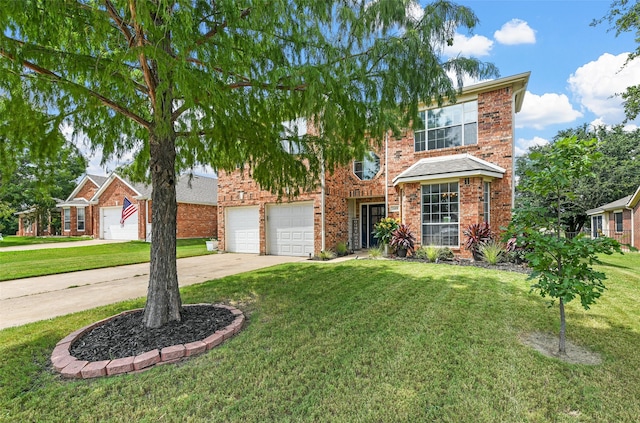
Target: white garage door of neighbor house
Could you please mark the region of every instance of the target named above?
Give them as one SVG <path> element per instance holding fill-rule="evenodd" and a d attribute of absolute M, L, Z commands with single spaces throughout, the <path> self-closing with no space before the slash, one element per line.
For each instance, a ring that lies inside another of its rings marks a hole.
<path fill-rule="evenodd" d="M 234 207 L 232 208 L 227 208 L 226 223 L 225 231 L 226 243 L 225 247 L 227 251 L 241 253 L 259 253 L 259 211 L 258 207 Z"/>
<path fill-rule="evenodd" d="M 309 203 L 295 204 L 272 205 L 267 207 L 267 232 L 269 248 L 268 254 L 290 256 L 305 256 L 314 255 L 314 225 L 313 204 Z"/>
<path fill-rule="evenodd" d="M 138 213 L 137 211 L 132 215 L 127 218 L 124 225 L 120 225 L 120 221 L 122 213 L 122 207 L 111 207 L 107 208 L 101 208 L 101 238 L 105 239 L 124 240 L 138 240 Z"/>

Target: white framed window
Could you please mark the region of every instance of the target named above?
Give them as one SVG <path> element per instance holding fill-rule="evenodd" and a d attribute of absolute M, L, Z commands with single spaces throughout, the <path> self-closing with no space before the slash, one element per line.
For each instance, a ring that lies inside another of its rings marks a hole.
<path fill-rule="evenodd" d="M 85 208 L 81 207 L 80 207 L 78 208 L 77 209 L 77 230 L 80 231 L 85 231 Z"/>
<path fill-rule="evenodd" d="M 380 169 L 380 157 L 370 150 L 365 156 L 362 160 L 354 161 L 353 166 L 353 171 L 356 177 L 362 180 L 371 180 L 376 176 Z"/>
<path fill-rule="evenodd" d="M 297 120 L 287 121 L 282 123 L 283 129 L 281 144 L 284 151 L 290 154 L 295 155 L 303 153 L 304 147 L 299 140 L 302 137 L 307 134 L 307 120 L 302 118 Z"/>
<path fill-rule="evenodd" d="M 490 223 L 490 191 L 491 183 L 489 182 L 484 182 L 483 185 L 483 215 L 482 217 L 484 222 L 489 223 Z"/>
<path fill-rule="evenodd" d="M 63 223 L 64 231 L 70 231 L 71 225 L 71 219 L 70 208 L 64 208 L 63 211 Z"/>
<path fill-rule="evenodd" d="M 621 212 L 616 212 L 614 213 L 615 233 L 619 233 L 623 232 L 623 213 Z"/>
<path fill-rule="evenodd" d="M 416 152 L 420 151 L 440 149 L 457 146 L 477 144 L 478 140 L 477 118 L 478 114 L 478 110 L 477 101 L 471 101 L 440 108 L 423 111 L 419 113 L 421 124 L 414 132 L 414 148 Z"/>
<path fill-rule="evenodd" d="M 446 183 L 427 185 L 422 185 L 422 244 L 453 247 L 459 247 L 459 187 L 457 182 Z"/>

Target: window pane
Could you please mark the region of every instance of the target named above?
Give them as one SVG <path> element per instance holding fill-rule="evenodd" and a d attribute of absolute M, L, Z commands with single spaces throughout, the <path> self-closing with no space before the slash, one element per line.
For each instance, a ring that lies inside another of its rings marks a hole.
<path fill-rule="evenodd" d="M 354 165 L 353 169 L 354 173 L 359 179 L 364 180 L 370 180 L 374 178 L 377 174 L 380 169 L 380 160 L 378 156 L 373 152 L 369 152 L 362 161 L 354 161 Z"/>
<path fill-rule="evenodd" d="M 477 121 L 477 101 L 471 101 L 473 102 L 464 103 L 464 123 L 478 122 Z"/>
<path fill-rule="evenodd" d="M 464 145 L 473 145 L 477 144 L 477 123 L 471 123 L 469 124 L 465 124 L 464 127 Z"/>

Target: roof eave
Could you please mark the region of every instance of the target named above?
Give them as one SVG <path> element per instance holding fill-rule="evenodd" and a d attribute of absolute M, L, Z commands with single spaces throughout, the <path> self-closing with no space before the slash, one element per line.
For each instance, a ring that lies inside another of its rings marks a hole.
<path fill-rule="evenodd" d="M 474 177 L 480 176 L 501 179 L 504 177 L 503 173 L 484 170 L 474 170 L 468 171 L 446 173 L 427 175 L 420 175 L 405 177 L 396 177 L 393 181 L 393 186 L 397 186 L 405 183 L 416 182 L 431 181 L 455 178 Z"/>

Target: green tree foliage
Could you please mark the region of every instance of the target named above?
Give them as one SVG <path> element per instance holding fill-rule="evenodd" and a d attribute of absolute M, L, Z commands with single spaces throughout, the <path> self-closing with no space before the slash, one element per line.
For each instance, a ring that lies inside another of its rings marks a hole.
<path fill-rule="evenodd" d="M 636 0 L 616 0 L 611 3 L 609 12 L 604 18 L 594 21 L 591 25 L 596 25 L 601 23 L 606 20 L 611 28 L 615 30 L 617 36 L 623 33 L 630 32 L 635 32 L 635 40 L 638 46 L 635 51 L 630 53 L 625 65 L 640 56 L 640 3 Z M 625 92 L 621 94 L 624 101 L 625 113 L 627 120 L 634 120 L 640 113 L 640 85 L 634 85 L 627 88 Z"/>
<path fill-rule="evenodd" d="M 234 171 L 240 163 L 264 189 L 294 194 L 317 183 L 323 166 L 329 170 L 356 157 L 362 157 L 369 148 L 366 133 L 375 137 L 417 118 L 418 103 L 454 99 L 458 88 L 447 75 L 482 77 L 497 74 L 495 67 L 462 56 L 443 61 L 441 53 L 459 27 L 473 28 L 478 21 L 470 9 L 439 0 L 427 5 L 421 18 L 407 12 L 416 4 L 411 0 L 352 1 L 282 0 L 267 1 L 245 0 L 63 0 L 59 1 L 27 0 L 5 3 L 0 10 L 0 90 L 9 93 L 9 107 L 18 112 L 25 103 L 36 103 L 42 109 L 55 110 L 57 118 L 69 121 L 107 155 L 135 151 L 134 168 L 139 175 L 150 173 L 153 189 L 151 270 L 144 321 L 151 328 L 181 317 L 175 258 L 175 231 L 176 225 L 175 172 L 205 163 L 217 170 Z M 283 122 L 305 117 L 314 126 L 316 136 L 292 137 L 300 145 L 302 154 L 290 155 L 282 148 Z"/>
<path fill-rule="evenodd" d="M 17 218 L 13 212 L 33 209 L 32 218 L 37 218 L 40 225 L 38 233 L 42 233 L 43 226 L 49 219 L 51 210 L 59 200 L 64 200 L 73 191 L 78 179 L 86 170 L 86 160 L 75 146 L 63 141 L 62 146 L 56 151 L 52 152 L 50 157 L 46 156 L 34 155 L 32 151 L 26 148 L 11 152 L 10 157 L 11 163 L 5 167 L 0 177 L 0 203 L 5 206 L 0 206 L 6 213 L 0 212 L 0 225 L 6 233 L 15 233 L 18 228 Z M 55 221 L 59 223 L 59 216 L 53 216 Z M 12 144 L 6 141 L 5 145 Z"/>
<path fill-rule="evenodd" d="M 577 128 L 560 131 L 551 144 L 565 138 L 574 136 L 580 139 L 597 139 L 595 150 L 600 153 L 599 158 L 592 163 L 590 173 L 574 180 L 571 188 L 572 196 L 563 198 L 561 202 L 564 231 L 571 233 L 576 233 L 582 230 L 585 225 L 589 223 L 586 211 L 600 206 L 634 193 L 640 184 L 640 129 L 626 132 L 620 124 L 612 128 L 600 127 L 593 129 L 586 124 Z M 555 217 L 555 209 L 550 198 L 521 189 L 527 183 L 528 175 L 534 171 L 531 156 L 551 154 L 552 145 L 533 147 L 528 154 L 517 159 L 516 173 L 519 181 L 516 190 L 516 207 L 536 207 L 545 215 Z"/>
<path fill-rule="evenodd" d="M 576 196 L 572 189 L 576 185 L 576 181 L 589 175 L 593 164 L 602 157 L 596 150 L 597 145 L 596 140 L 581 140 L 574 136 L 557 140 L 544 152 L 534 151 L 529 156 L 530 161 L 526 179 L 519 184 L 522 191 L 548 199 L 555 215 L 541 214 L 540 209 L 532 206 L 518 208 L 514 212 L 511 231 L 518 236 L 519 244 L 526 243 L 528 252 L 526 256 L 533 271 L 529 279 L 538 279 L 531 289 L 539 292 L 541 296 L 559 300 L 560 324 L 559 353 L 566 354 L 565 341 L 566 335 L 565 304 L 578 297 L 583 307 L 587 309 L 600 297 L 605 288 L 603 281 L 606 277 L 603 273 L 595 271 L 591 266 L 595 263 L 599 263 L 598 254 L 611 254 L 615 251 L 620 252 L 620 246 L 615 240 L 605 237 L 592 239 L 584 234 L 574 235 L 563 232 L 563 204 Z"/>

